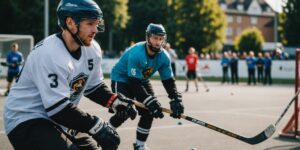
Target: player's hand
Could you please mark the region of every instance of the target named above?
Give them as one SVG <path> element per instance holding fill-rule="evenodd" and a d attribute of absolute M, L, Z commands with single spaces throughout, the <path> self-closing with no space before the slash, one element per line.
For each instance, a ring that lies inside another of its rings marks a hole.
<path fill-rule="evenodd" d="M 133 121 L 134 120 L 137 114 L 137 111 L 133 108 L 133 104 L 132 100 L 124 96 L 123 94 L 119 93 L 118 94 L 118 95 L 116 99 L 113 103 L 112 106 L 112 110 L 117 114 L 115 115 L 126 120 L 127 119 L 130 117 Z"/>
<path fill-rule="evenodd" d="M 175 96 L 175 98 L 171 99 L 170 104 L 170 109 L 172 110 L 172 114 L 170 114 L 171 117 L 176 118 L 180 118 L 180 117 L 184 112 L 184 107 L 182 102 L 182 98 L 181 94 L 178 94 L 176 98 Z"/>
<path fill-rule="evenodd" d="M 117 150 L 118 147 L 120 143 L 120 138 L 117 132 L 113 129 L 105 122 L 101 119 L 98 119 L 97 123 L 91 128 L 89 132 L 92 136 L 95 141 L 101 146 L 102 150 Z"/>
<path fill-rule="evenodd" d="M 146 107 L 147 107 L 150 114 L 155 118 L 163 118 L 164 116 L 164 114 L 162 112 L 161 105 L 156 98 L 156 97 L 151 96 L 149 97 L 143 102 Z"/>

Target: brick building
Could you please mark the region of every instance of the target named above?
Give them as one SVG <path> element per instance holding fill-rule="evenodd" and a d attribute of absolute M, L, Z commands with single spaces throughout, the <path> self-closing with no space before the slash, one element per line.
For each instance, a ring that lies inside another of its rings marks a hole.
<path fill-rule="evenodd" d="M 230 46 L 231 46 L 234 40 L 244 29 L 252 27 L 257 27 L 262 33 L 264 37 L 265 41 L 267 45 L 270 44 L 274 43 L 275 40 L 274 35 L 274 20 L 275 14 L 272 10 L 267 4 L 264 0 L 219 0 L 219 3 L 221 7 L 224 11 L 227 17 L 227 23 L 228 21 L 226 32 L 226 41 L 227 41 L 225 45 Z"/>

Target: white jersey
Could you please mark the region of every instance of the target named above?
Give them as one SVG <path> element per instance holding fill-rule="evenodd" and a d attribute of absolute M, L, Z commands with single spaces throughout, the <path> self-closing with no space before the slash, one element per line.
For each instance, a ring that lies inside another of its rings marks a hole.
<path fill-rule="evenodd" d="M 78 60 L 72 57 L 61 39 L 56 36 L 58 35 L 52 35 L 36 45 L 29 55 L 18 80 L 11 89 L 9 95 L 6 100 L 4 114 L 4 123 L 6 134 L 7 134 L 19 124 L 30 119 L 43 118 L 51 120 L 49 117 L 57 113 L 67 106 L 70 103 L 78 104 L 82 95 L 91 92 L 103 83 L 103 74 L 101 68 L 101 49 L 98 43 L 94 40 L 90 47 L 82 46 L 81 49 L 81 56 Z"/>

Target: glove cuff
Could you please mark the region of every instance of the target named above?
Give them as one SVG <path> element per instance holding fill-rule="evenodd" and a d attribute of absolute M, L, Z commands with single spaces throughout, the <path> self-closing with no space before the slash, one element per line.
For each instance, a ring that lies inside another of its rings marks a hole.
<path fill-rule="evenodd" d="M 111 107 L 113 103 L 116 99 L 117 98 L 117 94 L 113 94 L 109 99 L 106 104 L 106 107 L 109 108 Z"/>
<path fill-rule="evenodd" d="M 147 97 L 143 102 L 143 104 L 147 106 L 153 102 L 155 98 L 156 97 L 154 97 L 150 95 L 150 96 Z"/>
<path fill-rule="evenodd" d="M 99 129 L 100 131 L 103 127 L 105 122 L 100 118 L 99 117 L 96 123 L 89 131 L 89 133 L 93 135 L 97 133 L 98 131 L 99 133 Z"/>

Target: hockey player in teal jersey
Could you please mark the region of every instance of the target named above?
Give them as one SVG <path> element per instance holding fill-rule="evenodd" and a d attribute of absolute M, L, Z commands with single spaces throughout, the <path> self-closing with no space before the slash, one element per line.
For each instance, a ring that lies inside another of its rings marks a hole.
<path fill-rule="evenodd" d="M 148 111 L 137 107 L 140 117 L 138 124 L 137 131 L 136 143 L 134 143 L 134 149 L 140 150 L 143 149 L 150 149 L 145 145 L 154 118 L 163 118 L 164 116 L 160 107 L 161 105 L 155 96 L 149 79 L 158 71 L 159 75 L 164 87 L 166 90 L 170 99 L 170 107 L 173 112 L 171 116 L 175 118 L 180 118 L 180 116 L 184 111 L 184 107 L 182 103 L 182 96 L 177 90 L 171 67 L 171 61 L 169 56 L 166 51 L 162 48 L 165 44 L 167 35 L 164 27 L 160 24 L 156 24 L 150 23 L 146 30 L 146 41 L 138 43 L 127 49 L 122 56 L 117 64 L 113 67 L 111 75 L 113 92 L 120 93 L 130 98 L 134 98 L 143 103 L 148 109 Z M 124 109 L 124 112 L 120 111 L 113 116 L 110 120 L 111 127 L 117 128 L 118 127 L 131 116 L 130 111 Z"/>

